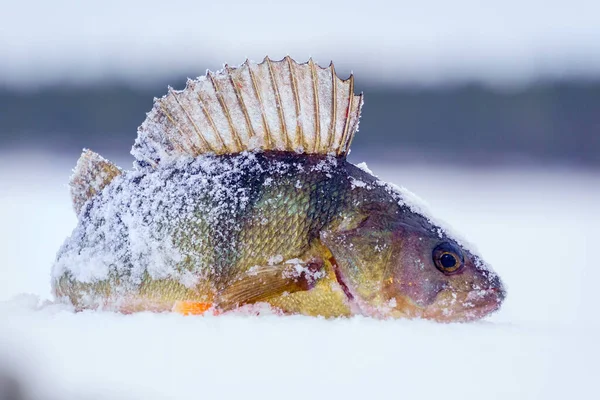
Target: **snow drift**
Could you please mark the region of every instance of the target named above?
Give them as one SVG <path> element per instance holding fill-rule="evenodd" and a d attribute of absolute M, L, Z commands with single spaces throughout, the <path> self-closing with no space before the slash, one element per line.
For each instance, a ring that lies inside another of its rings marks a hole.
<path fill-rule="evenodd" d="M 66 184 L 72 164 L 37 156 L 38 165 L 30 164 L 31 158 L 18 155 L 0 157 L 0 248 L 3 254 L 0 284 L 0 376 L 12 376 L 29 400 L 60 399 L 273 398 L 462 398 L 589 398 L 595 391 L 593 376 L 600 350 L 596 339 L 600 333 L 596 307 L 599 272 L 591 248 L 599 242 L 600 176 L 580 171 L 550 170 L 470 170 L 444 167 L 370 166 L 380 178 L 404 185 L 428 201 L 434 212 L 469 239 L 507 282 L 508 297 L 501 311 L 485 321 L 472 324 L 439 324 L 423 321 L 381 321 L 364 318 L 329 320 L 296 316 L 291 317 L 239 315 L 195 317 L 145 313 L 130 315 L 96 312 L 74 313 L 64 306 L 48 304 L 51 265 L 58 247 L 76 224 Z M 0 384 L 7 388 L 9 380 L 0 377 Z"/>

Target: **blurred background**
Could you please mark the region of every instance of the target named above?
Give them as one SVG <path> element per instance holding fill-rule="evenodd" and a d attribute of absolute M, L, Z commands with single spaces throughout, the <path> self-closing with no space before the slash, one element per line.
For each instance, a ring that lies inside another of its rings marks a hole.
<path fill-rule="evenodd" d="M 161 1 L 149 0 L 86 2 L 63 0 L 50 1 L 3 1 L 0 17 L 0 149 L 12 151 L 43 150 L 75 160 L 82 147 L 89 147 L 108 157 L 125 159 L 139 126 L 151 108 L 153 97 L 165 95 L 167 85 L 182 89 L 185 79 L 223 68 L 224 63 L 236 65 L 248 58 L 259 61 L 266 55 L 277 60 L 288 54 L 301 63 L 311 56 L 323 66 L 333 60 L 340 75 L 356 74 L 356 90 L 366 93 L 361 129 L 352 150 L 358 159 L 370 154 L 396 161 L 421 161 L 478 165 L 528 163 L 569 165 L 598 168 L 600 162 L 600 5 L 593 0 L 558 1 L 508 0 L 494 4 L 472 0 L 407 2 L 374 0 L 318 1 L 253 1 L 233 0 L 226 3 L 185 0 Z"/>
<path fill-rule="evenodd" d="M 412 398 L 527 398 L 566 398 L 577 387 L 581 398 L 589 397 L 598 356 L 597 283 L 600 277 L 597 261 L 600 218 L 600 3 L 596 0 L 412 1 L 354 0 L 254 1 L 134 0 L 128 1 L 0 0 L 0 311 L 0 398 L 96 398 L 189 398 L 196 395 L 197 359 L 207 359 L 202 390 L 221 399 L 225 387 L 231 397 L 244 397 L 264 381 L 260 368 L 237 372 L 248 380 L 239 393 L 224 381 L 233 365 L 248 366 L 239 353 L 273 366 L 281 363 L 279 350 L 271 346 L 272 335 L 308 334 L 310 345 L 299 346 L 292 374 L 336 398 L 372 394 L 373 386 L 385 396 L 399 375 L 416 387 L 402 390 Z M 356 90 L 366 94 L 361 123 L 349 159 L 356 163 L 365 161 L 380 178 L 405 186 L 427 200 L 435 214 L 471 240 L 508 285 L 508 297 L 501 311 L 485 323 L 461 327 L 392 324 L 370 325 L 365 320 L 337 324 L 338 338 L 356 332 L 350 356 L 336 343 L 323 342 L 332 328 L 325 322 L 250 321 L 225 318 L 225 322 L 181 320 L 174 317 L 82 315 L 44 305 L 50 294 L 50 271 L 56 252 L 76 224 L 66 183 L 83 147 L 89 148 L 127 168 L 131 166 L 130 148 L 154 98 L 166 94 L 168 84 L 179 90 L 187 79 L 246 60 L 279 59 L 288 54 L 301 63 L 311 57 L 323 66 L 333 60 L 340 77 L 355 73 Z M 441 374 L 434 386 L 422 372 L 432 366 L 401 362 L 405 360 L 449 359 L 457 371 L 469 370 L 469 384 L 458 390 L 452 374 Z M 215 346 L 211 354 L 193 339 L 191 325 Z M 288 396 L 304 395 L 287 390 L 287 369 L 282 369 L 280 386 L 271 386 Z M 31 371 L 51 377 L 52 384 L 31 383 Z M 145 359 L 149 347 L 168 342 L 170 347 Z M 315 373 L 314 359 L 325 359 L 322 374 Z M 147 342 L 120 341 L 122 337 L 144 338 Z M 257 346 L 243 347 L 250 333 Z M 381 352 L 373 352 L 370 343 L 381 343 Z M 238 343 L 237 352 L 223 351 Z M 454 347 L 438 338 L 450 337 Z M 105 395 L 108 387 L 120 395 Z M 400 344 L 410 342 L 414 352 Z"/>

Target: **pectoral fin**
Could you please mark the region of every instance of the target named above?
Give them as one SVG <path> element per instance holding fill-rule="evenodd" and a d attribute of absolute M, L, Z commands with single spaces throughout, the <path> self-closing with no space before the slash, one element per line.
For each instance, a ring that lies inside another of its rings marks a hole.
<path fill-rule="evenodd" d="M 316 258 L 312 258 L 305 262 L 296 259 L 278 264 L 252 267 L 245 274 L 221 291 L 218 297 L 217 304 L 218 309 L 225 311 L 241 305 L 263 301 L 286 292 L 292 293 L 311 289 L 316 281 L 324 275 L 324 260 Z"/>

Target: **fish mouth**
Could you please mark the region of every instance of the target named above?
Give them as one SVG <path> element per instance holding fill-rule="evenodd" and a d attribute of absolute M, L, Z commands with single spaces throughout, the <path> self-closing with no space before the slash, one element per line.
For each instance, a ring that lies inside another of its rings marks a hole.
<path fill-rule="evenodd" d="M 479 320 L 499 310 L 507 293 L 502 286 L 460 292 L 456 292 L 446 289 L 439 293 L 436 300 L 429 306 L 419 306 L 404 295 L 402 300 L 396 297 L 396 307 L 371 305 L 356 295 L 348 284 L 342 270 L 333 255 L 329 259 L 337 282 L 346 297 L 347 302 L 352 314 L 384 319 L 391 318 L 426 319 L 444 323 L 461 322 L 469 322 Z"/>
<path fill-rule="evenodd" d="M 499 310 L 500 307 L 505 297 L 505 292 L 500 288 L 490 288 L 488 289 L 474 290 L 466 292 L 456 293 L 450 293 L 450 299 L 444 296 L 438 301 L 423 310 L 422 318 L 427 319 L 435 320 L 439 322 L 469 322 L 481 319 Z"/>

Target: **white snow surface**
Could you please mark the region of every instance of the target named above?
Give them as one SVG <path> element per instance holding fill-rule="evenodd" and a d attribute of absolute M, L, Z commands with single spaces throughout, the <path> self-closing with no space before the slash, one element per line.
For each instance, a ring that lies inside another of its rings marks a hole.
<path fill-rule="evenodd" d="M 0 156 L 0 240 L 3 259 L 0 269 L 0 377 L 6 370 L 21 382 L 28 399 L 98 399 L 277 398 L 296 399 L 315 398 L 532 399 L 594 398 L 597 393 L 595 379 L 600 352 L 597 301 L 600 273 L 592 251 L 599 242 L 600 173 L 560 169 L 467 169 L 444 166 L 403 166 L 368 164 L 381 179 L 402 185 L 427 200 L 435 216 L 446 221 L 473 242 L 506 283 L 509 294 L 500 312 L 485 321 L 467 324 L 440 324 L 424 321 L 380 321 L 362 317 L 329 320 L 299 316 L 251 315 L 188 317 L 172 314 L 150 314 L 121 315 L 109 312 L 74 312 L 65 306 L 50 304 L 50 268 L 59 247 L 76 224 L 66 184 L 73 162 L 37 154 Z"/>

